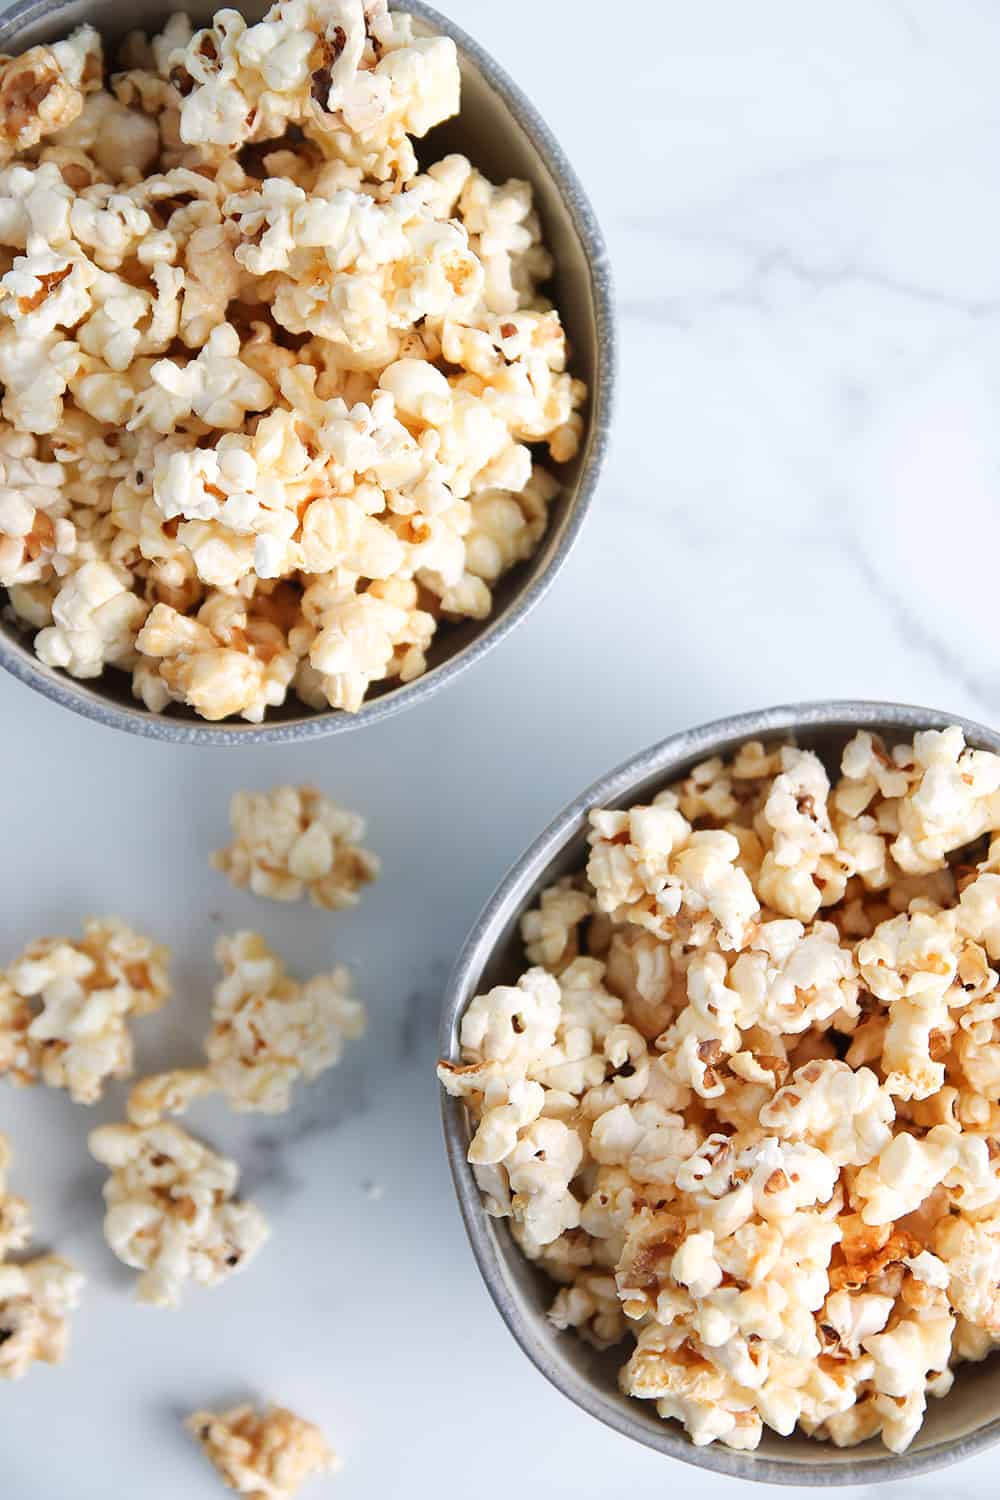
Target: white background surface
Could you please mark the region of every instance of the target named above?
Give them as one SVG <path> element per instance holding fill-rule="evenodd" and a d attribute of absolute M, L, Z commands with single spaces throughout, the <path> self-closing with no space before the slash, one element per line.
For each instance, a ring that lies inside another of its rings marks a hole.
<path fill-rule="evenodd" d="M 441 983 L 459 942 L 503 870 L 566 799 L 618 760 L 674 728 L 796 697 L 874 696 L 921 702 L 996 722 L 995 583 L 1000 499 L 999 8 L 992 0 L 803 6 L 796 0 L 635 1 L 621 6 L 530 0 L 451 0 L 455 13 L 538 101 L 588 186 L 609 239 L 619 292 L 623 373 L 614 446 L 594 514 L 552 596 L 481 668 L 421 708 L 359 735 L 311 746 L 229 752 L 158 746 L 90 726 L 8 680 L 0 682 L 3 960 L 39 933 L 74 929 L 84 914 L 116 911 L 175 945 L 176 1000 L 137 1028 L 142 1069 L 195 1061 L 213 975 L 211 941 L 221 928 L 255 924 L 306 974 L 336 958 L 353 964 L 373 1021 L 368 1039 L 278 1122 L 201 1105 L 192 1122 L 244 1163 L 244 1187 L 274 1219 L 274 1238 L 248 1273 L 170 1313 L 139 1307 L 100 1237 L 100 1172 L 85 1154 L 86 1129 L 122 1112 L 122 1087 L 89 1113 L 54 1092 L 0 1090 L 0 1122 L 18 1148 L 13 1187 L 33 1200 L 40 1239 L 77 1260 L 90 1277 L 67 1364 L 0 1391 L 1 1494 L 14 1500 L 207 1499 L 222 1492 L 176 1420 L 191 1407 L 255 1394 L 284 1401 L 323 1424 L 345 1458 L 345 1472 L 304 1492 L 356 1500 L 435 1496 L 660 1497 L 670 1485 L 705 1499 L 735 1494 L 736 1483 L 680 1469 L 602 1429 L 549 1389 L 512 1344 L 480 1285 L 460 1227 L 441 1150 L 432 1062 Z M 208 870 L 207 853 L 224 839 L 231 791 L 310 779 L 366 813 L 386 874 L 357 913 L 331 917 L 254 901 Z M 892 1492 L 945 1499 L 995 1496 L 998 1458 L 987 1456 Z"/>

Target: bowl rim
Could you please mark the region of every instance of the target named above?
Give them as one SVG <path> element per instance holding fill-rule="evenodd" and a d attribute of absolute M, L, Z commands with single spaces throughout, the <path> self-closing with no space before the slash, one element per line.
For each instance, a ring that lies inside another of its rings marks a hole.
<path fill-rule="evenodd" d="M 669 777 L 677 766 L 711 756 L 720 745 L 735 739 L 768 738 L 798 730 L 845 727 L 909 731 L 958 725 L 972 744 L 1000 754 L 1000 734 L 972 719 L 914 705 L 872 700 L 814 700 L 736 714 L 673 733 L 620 763 L 567 803 L 509 870 L 484 906 L 462 948 L 447 984 L 439 1029 L 439 1056 L 457 1059 L 458 1026 L 480 976 L 511 916 L 523 910 L 525 899 L 544 869 L 583 829 L 591 807 L 613 805 L 650 776 Z M 442 1129 L 451 1175 L 466 1234 L 489 1295 L 510 1333 L 537 1370 L 569 1400 L 605 1425 L 655 1451 L 706 1470 L 744 1480 L 770 1484 L 830 1487 L 907 1479 L 970 1457 L 1000 1441 L 1000 1415 L 973 1430 L 915 1452 L 825 1463 L 819 1443 L 816 1461 L 784 1460 L 726 1449 L 720 1443 L 697 1448 L 673 1422 L 662 1421 L 661 1430 L 644 1425 L 574 1368 L 553 1358 L 519 1299 L 509 1289 L 477 1184 L 466 1158 L 468 1133 L 462 1101 L 441 1092 Z"/>
<path fill-rule="evenodd" d="M 202 746 L 298 742 L 347 733 L 381 722 L 426 699 L 457 678 L 510 635 L 544 597 L 565 563 L 593 502 L 609 444 L 615 396 L 618 359 L 615 299 L 606 241 L 586 191 L 549 125 L 510 75 L 483 46 L 449 18 L 421 0 L 392 0 L 393 8 L 406 11 L 453 40 L 460 51 L 468 57 L 529 138 L 558 191 L 586 261 L 593 305 L 596 360 L 585 449 L 571 507 L 558 543 L 544 568 L 518 591 L 501 616 L 487 620 L 467 645 L 411 682 L 390 689 L 352 714 L 332 708 L 304 714 L 293 721 L 248 725 L 195 722 L 104 698 L 86 684 L 38 661 L 30 646 L 0 631 L 0 667 L 47 699 L 92 721 L 149 739 Z M 0 14 L 0 30 L 6 47 L 16 40 L 17 30 L 65 10 L 70 0 L 20 0 Z"/>

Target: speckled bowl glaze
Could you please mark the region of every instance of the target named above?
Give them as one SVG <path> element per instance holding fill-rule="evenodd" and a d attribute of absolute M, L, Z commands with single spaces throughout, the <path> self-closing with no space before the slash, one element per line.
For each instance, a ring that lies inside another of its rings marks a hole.
<path fill-rule="evenodd" d="M 739 1479 L 768 1483 L 826 1486 L 884 1482 L 912 1477 L 977 1453 L 1000 1440 L 996 1356 L 982 1364 L 960 1366 L 952 1392 L 940 1400 L 930 1399 L 924 1427 L 904 1455 L 892 1455 L 877 1440 L 843 1451 L 798 1435 L 783 1438 L 767 1430 L 756 1453 L 735 1452 L 718 1445 L 694 1447 L 677 1422 L 660 1420 L 652 1403 L 625 1396 L 615 1379 L 623 1358 L 621 1350 L 599 1353 L 570 1332 L 558 1332 L 546 1319 L 553 1285 L 521 1255 L 504 1221 L 488 1218 L 466 1157 L 470 1134 L 466 1110 L 459 1100 L 443 1095 L 443 1123 L 447 1153 L 466 1230 L 487 1288 L 514 1338 L 542 1374 L 578 1406 L 617 1431 L 669 1457 Z M 671 736 L 629 760 L 583 792 L 552 823 L 511 870 L 482 913 L 461 954 L 449 984 L 440 1029 L 441 1056 L 459 1059 L 458 1026 L 469 999 L 495 984 L 513 982 L 525 967 L 518 933 L 519 917 L 554 880 L 585 865 L 587 813 L 596 806 L 616 808 L 643 802 L 707 757 L 730 754 L 747 739 L 794 739 L 800 746 L 815 750 L 833 771 L 843 745 L 860 727 L 879 732 L 890 746 L 911 739 L 915 730 L 959 724 L 972 745 L 1000 754 L 1000 735 L 982 725 L 930 709 L 876 702 L 847 701 L 790 705 L 732 717 Z"/>
<path fill-rule="evenodd" d="M 178 705 L 163 713 L 152 713 L 131 697 L 128 675 L 112 671 L 93 681 L 78 681 L 41 663 L 32 651 L 30 635 L 0 613 L 0 666 L 52 700 L 97 722 L 160 740 L 200 744 L 242 744 L 294 741 L 346 732 L 373 724 L 425 699 L 480 660 L 527 616 L 554 580 L 579 533 L 595 489 L 609 435 L 615 364 L 612 290 L 604 239 L 580 182 L 546 124 L 518 87 L 481 47 L 452 22 L 418 0 L 393 0 L 394 8 L 411 12 L 422 28 L 450 35 L 459 49 L 462 79 L 461 115 L 432 131 L 417 147 L 422 162 L 459 149 L 494 180 L 517 176 L 532 182 L 547 244 L 557 264 L 551 296 L 560 310 L 572 349 L 573 369 L 589 386 L 585 439 L 576 458 L 560 470 L 564 489 L 552 508 L 549 528 L 538 551 L 501 581 L 494 594 L 495 608 L 488 620 L 442 627 L 431 646 L 428 671 L 410 684 L 377 686 L 358 713 L 308 710 L 293 697 L 259 726 L 232 721 L 212 726 Z M 166 3 L 156 0 L 23 0 L 0 14 L 0 52 L 15 53 L 61 37 L 86 20 L 112 43 L 132 28 L 156 29 L 174 10 L 185 9 L 196 25 L 205 25 L 224 0 Z M 264 0 L 239 7 L 250 20 L 259 19 L 268 5 Z"/>

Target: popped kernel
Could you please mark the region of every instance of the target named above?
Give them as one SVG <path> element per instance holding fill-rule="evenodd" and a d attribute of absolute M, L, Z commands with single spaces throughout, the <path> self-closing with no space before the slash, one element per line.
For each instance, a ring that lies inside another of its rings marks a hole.
<path fill-rule="evenodd" d="M 114 1254 L 127 1265 L 142 1271 L 137 1284 L 138 1300 L 158 1306 L 173 1306 L 178 1302 L 187 1280 L 210 1286 L 243 1269 L 269 1236 L 267 1223 L 255 1205 L 234 1198 L 239 1174 L 236 1163 L 215 1153 L 180 1126 L 168 1121 L 145 1126 L 123 1124 L 99 1126 L 88 1137 L 89 1152 L 111 1173 L 103 1191 L 107 1210 L 104 1222 L 105 1237 Z"/>
<path fill-rule="evenodd" d="M 75 1102 L 90 1104 L 100 1099 L 106 1079 L 129 1077 L 133 1063 L 133 1046 L 128 1019 L 149 1014 L 163 1006 L 170 992 L 167 974 L 168 950 L 115 919 L 86 921 L 82 939 L 43 938 L 29 945 L 0 978 L 0 1074 L 8 1071 L 16 1084 L 42 1083 L 66 1090 Z"/>
<path fill-rule="evenodd" d="M 25 1249 L 31 1238 L 32 1231 L 30 1210 L 26 1201 L 7 1191 L 6 1175 L 12 1158 L 8 1140 L 0 1132 L 0 1263 L 12 1251 L 16 1252 Z"/>
<path fill-rule="evenodd" d="M 259 935 L 249 931 L 218 939 L 215 952 L 224 974 L 215 987 L 212 1010 L 213 1025 L 205 1043 L 211 1074 L 233 1108 L 242 1111 L 284 1112 L 289 1107 L 291 1086 L 299 1076 L 310 1082 L 339 1061 L 345 1040 L 360 1038 L 365 1028 L 365 1008 L 351 993 L 350 975 L 343 965 L 300 984 L 286 973 L 283 964 Z"/>
<path fill-rule="evenodd" d="M 235 842 L 212 856 L 213 866 L 225 872 L 236 887 L 249 887 L 254 894 L 280 901 L 295 901 L 307 894 L 314 907 L 335 910 L 356 905 L 361 887 L 376 878 L 379 866 L 376 857 L 359 845 L 366 832 L 363 818 L 340 807 L 313 786 L 281 786 L 268 793 L 237 793 L 232 800 L 229 813 Z"/>
<path fill-rule="evenodd" d="M 159 1122 L 166 1115 L 172 1116 L 185 1113 L 195 1101 L 215 1093 L 220 1086 L 210 1069 L 206 1068 L 173 1070 L 147 1076 L 135 1084 L 129 1092 L 126 1110 L 129 1123 L 142 1127 L 150 1126 Z"/>
<path fill-rule="evenodd" d="M 84 1279 L 68 1261 L 54 1254 L 18 1263 L 0 1262 L 0 1377 L 19 1380 L 35 1362 L 58 1364 L 64 1359 L 69 1337 L 67 1314 L 77 1306 Z"/>
<path fill-rule="evenodd" d="M 272 1406 L 259 1413 L 249 1403 L 218 1413 L 199 1409 L 186 1418 L 184 1424 L 227 1486 L 238 1493 L 275 1500 L 292 1500 L 305 1480 L 315 1474 L 335 1470 L 339 1461 L 317 1427 L 285 1408 Z"/>

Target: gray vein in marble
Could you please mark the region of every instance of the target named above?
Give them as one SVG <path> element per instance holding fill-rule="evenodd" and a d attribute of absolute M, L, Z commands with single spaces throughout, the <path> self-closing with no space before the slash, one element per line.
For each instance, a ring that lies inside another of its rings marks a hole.
<path fill-rule="evenodd" d="M 952 678 L 963 692 L 983 706 L 990 716 L 1000 715 L 1000 684 L 971 669 L 965 659 L 952 647 L 929 629 L 927 617 L 920 614 L 895 591 L 879 571 L 856 537 L 846 531 L 838 531 L 827 540 L 838 544 L 844 552 L 852 569 L 870 585 L 892 619 L 898 634 L 908 647 L 920 652 L 943 674 Z"/>
<path fill-rule="evenodd" d="M 398 1037 L 398 1055 L 404 1059 L 412 1059 L 424 1052 L 428 1043 L 435 1038 L 444 990 L 450 965 L 441 958 L 431 963 L 426 982 L 410 991 L 404 999 Z"/>
<path fill-rule="evenodd" d="M 922 48 L 926 45 L 926 38 L 922 27 L 905 0 L 895 0 L 893 8 L 901 20 L 903 29 L 914 46 Z"/>
<path fill-rule="evenodd" d="M 818 293 L 862 287 L 913 302 L 958 313 L 979 321 L 1000 314 L 1000 298 L 970 298 L 936 287 L 892 276 L 852 259 L 842 259 L 839 264 L 828 267 L 815 265 L 781 244 L 761 244 L 727 231 L 687 229 L 678 226 L 675 217 L 669 214 L 652 217 L 627 216 L 616 220 L 616 227 L 639 233 L 666 237 L 675 243 L 713 251 L 723 249 L 750 262 L 744 282 L 735 288 L 713 292 L 686 292 L 675 298 L 619 296 L 618 307 L 620 315 L 645 318 L 667 314 L 667 319 L 688 327 L 690 321 L 667 309 L 689 303 L 702 307 L 733 306 L 768 311 L 764 283 L 770 278 L 784 275 Z"/>
<path fill-rule="evenodd" d="M 348 1058 L 313 1084 L 301 1086 L 311 1090 L 307 1098 L 293 1098 L 292 1111 L 280 1127 L 259 1130 L 248 1137 L 243 1147 L 242 1191 L 246 1197 L 265 1186 L 271 1199 L 289 1196 L 302 1186 L 302 1180 L 290 1167 L 287 1156 L 296 1146 L 332 1132 L 348 1120 L 367 1113 L 373 1105 L 364 1063 Z"/>

